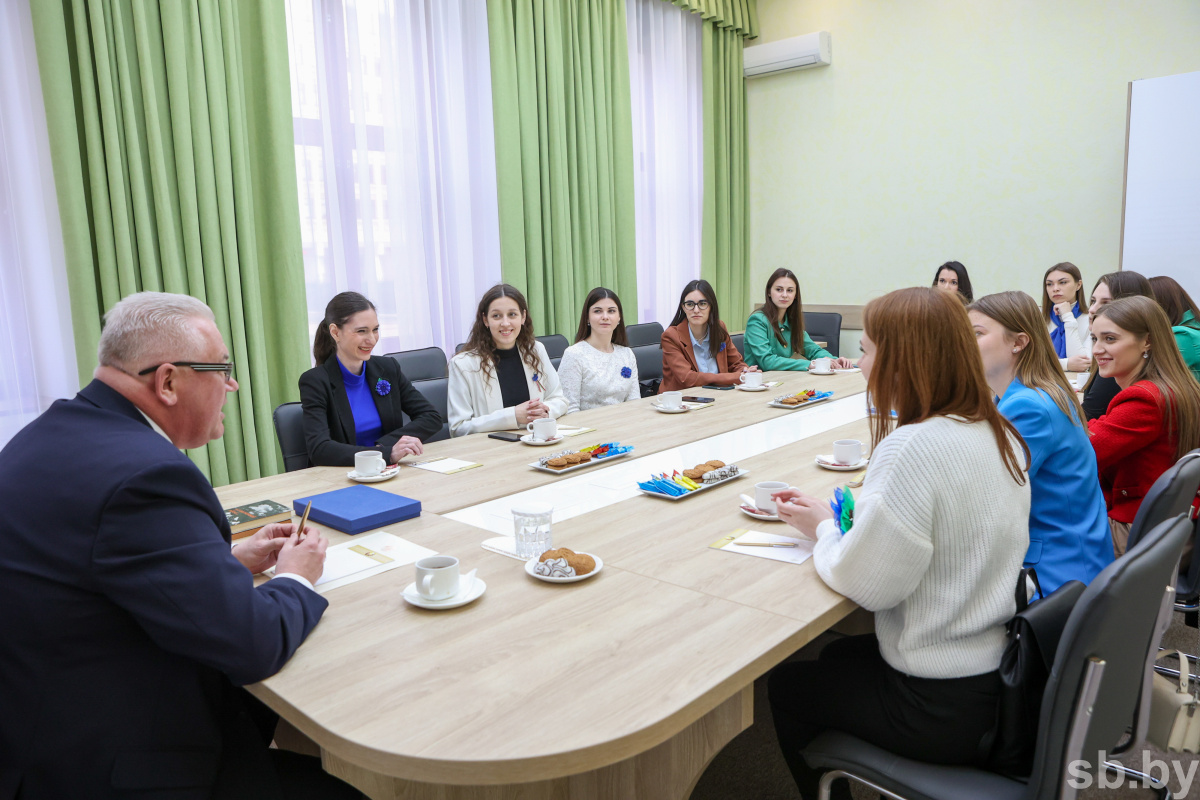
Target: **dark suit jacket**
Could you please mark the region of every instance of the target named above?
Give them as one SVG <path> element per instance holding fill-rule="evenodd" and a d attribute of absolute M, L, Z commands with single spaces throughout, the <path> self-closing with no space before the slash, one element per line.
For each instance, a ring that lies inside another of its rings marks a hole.
<path fill-rule="evenodd" d="M 0 799 L 116 798 L 130 796 L 184 800 L 236 795 L 268 760 L 264 743 L 248 730 L 250 722 L 234 686 L 260 681 L 277 672 L 316 625 L 328 601 L 294 580 L 279 578 L 255 588 L 251 574 L 230 554 L 230 529 L 221 506 L 206 478 L 184 454 L 151 428 L 129 400 L 95 380 L 71 400 L 60 400 L 12 439 L 0 458 Z"/>
<path fill-rule="evenodd" d="M 724 349 L 717 354 L 718 373 L 700 373 L 691 341 L 687 319 L 678 324 L 667 328 L 662 335 L 661 342 L 663 361 L 663 376 L 660 386 L 659 393 L 709 385 L 733 385 L 738 383 L 744 362 L 740 353 L 736 348 L 723 323 L 719 332 L 713 332 L 709 335 L 720 335 L 724 337 Z"/>
<path fill-rule="evenodd" d="M 391 463 L 391 449 L 402 436 L 413 436 L 423 441 L 441 430 L 444 421 L 441 415 L 402 374 L 398 363 L 388 356 L 375 356 L 365 362 L 367 382 L 385 432 L 370 449 L 356 444 L 355 422 L 336 355 L 331 355 L 323 364 L 307 371 L 298 379 L 304 418 L 304 429 L 309 459 L 313 466 L 355 466 L 354 454 L 367 449 L 379 450 L 387 463 Z M 381 377 L 392 385 L 390 392 L 381 396 L 374 388 Z M 402 421 L 401 413 L 407 414 L 411 421 L 405 425 Z"/>

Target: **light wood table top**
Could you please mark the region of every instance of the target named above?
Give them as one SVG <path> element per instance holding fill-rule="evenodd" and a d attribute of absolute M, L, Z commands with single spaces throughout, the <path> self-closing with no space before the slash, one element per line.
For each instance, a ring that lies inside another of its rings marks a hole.
<path fill-rule="evenodd" d="M 424 511 L 442 514 L 556 481 L 562 478 L 526 466 L 548 452 L 613 441 L 634 446 L 633 456 L 638 457 L 786 414 L 801 413 L 771 408 L 766 404 L 776 395 L 808 389 L 833 390 L 837 399 L 865 392 L 865 381 L 859 372 L 811 377 L 807 372 L 765 372 L 766 380 L 781 380 L 783 385 L 758 392 L 693 389 L 684 393 L 716 398 L 713 407 L 680 414 L 664 414 L 651 408 L 652 397 L 566 415 L 559 420 L 565 425 L 595 428 L 595 432 L 571 437 L 552 447 L 537 447 L 491 439 L 484 433 L 428 444 L 421 458 L 452 457 L 482 463 L 480 467 L 447 476 L 406 466 L 396 478 L 373 485 L 377 488 L 420 500 Z M 336 487 L 353 484 L 346 476 L 349 467 L 315 467 L 300 472 L 315 475 Z M 602 464 L 585 472 L 604 470 Z"/>

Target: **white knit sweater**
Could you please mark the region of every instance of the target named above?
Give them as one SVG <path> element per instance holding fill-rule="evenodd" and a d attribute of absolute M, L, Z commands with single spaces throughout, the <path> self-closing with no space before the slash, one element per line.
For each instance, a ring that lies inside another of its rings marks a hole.
<path fill-rule="evenodd" d="M 568 412 L 572 412 L 639 399 L 640 395 L 636 358 L 631 348 L 613 344 L 613 353 L 600 352 L 584 340 L 567 347 L 559 364 L 558 373 L 564 394 L 568 402 Z M 628 370 L 628 377 L 624 375 L 623 370 Z"/>
<path fill-rule="evenodd" d="M 861 493 L 856 498 L 853 528 L 843 537 L 832 519 L 819 524 L 813 559 L 820 576 L 830 587 L 874 612 L 882 656 L 895 669 L 916 677 L 941 679 L 971 676 L 996 670 L 1005 644 L 1004 624 L 1015 612 L 1014 589 L 1028 544 L 1029 484 L 1017 484 L 1007 470 L 990 427 L 985 423 L 967 423 L 959 418 L 937 417 L 897 428 L 875 448 Z M 1025 460 L 1018 443 L 1018 461 Z"/>

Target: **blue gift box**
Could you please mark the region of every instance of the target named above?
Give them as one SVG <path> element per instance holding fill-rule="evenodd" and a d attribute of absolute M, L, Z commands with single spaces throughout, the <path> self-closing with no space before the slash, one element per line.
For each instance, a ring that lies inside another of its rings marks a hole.
<path fill-rule="evenodd" d="M 293 500 L 293 511 L 301 516 L 310 499 L 313 504 L 309 519 L 315 522 L 349 534 L 356 534 L 421 515 L 421 505 L 419 501 L 363 485 L 357 485 Z"/>

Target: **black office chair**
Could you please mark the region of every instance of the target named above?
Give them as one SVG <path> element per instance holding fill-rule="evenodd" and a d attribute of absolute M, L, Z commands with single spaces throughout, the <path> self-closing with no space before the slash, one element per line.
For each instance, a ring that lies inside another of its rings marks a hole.
<path fill-rule="evenodd" d="M 1187 512 L 1199 534 L 1200 528 L 1196 521 L 1200 502 L 1200 448 L 1186 454 L 1156 480 L 1142 502 L 1131 526 L 1127 547 L 1132 548 L 1145 532 L 1155 527 L 1164 520 Z M 1186 613 L 1188 626 L 1197 627 L 1197 613 L 1200 609 L 1200 559 L 1194 550 L 1189 564 L 1184 564 L 1175 582 L 1176 592 L 1175 610 Z"/>
<path fill-rule="evenodd" d="M 466 348 L 467 344 L 465 341 L 464 343 L 460 343 L 456 345 L 455 350 L 455 354 L 462 352 Z"/>
<path fill-rule="evenodd" d="M 273 411 L 273 421 L 284 463 L 285 472 L 296 471 L 310 467 L 303 428 L 303 415 L 301 402 L 289 402 L 280 405 Z"/>
<path fill-rule="evenodd" d="M 549 335 L 536 337 L 538 341 L 542 343 L 555 368 L 557 369 L 557 364 L 554 359 L 560 359 L 569 345 L 568 341 L 565 336 L 558 334 Z"/>
<path fill-rule="evenodd" d="M 744 340 L 744 333 L 731 334 L 731 338 L 733 345 L 742 356 L 745 357 Z"/>
<path fill-rule="evenodd" d="M 838 313 L 816 312 L 803 312 L 803 321 L 805 330 L 814 342 L 821 341 L 826 342 L 825 349 L 835 357 L 840 357 L 840 334 L 842 323 L 842 315 Z"/>
<path fill-rule="evenodd" d="M 640 392 L 643 397 L 657 394 L 663 373 L 661 347 L 657 344 L 633 347 L 637 367 L 640 386 Z"/>
<path fill-rule="evenodd" d="M 1144 781 L 1149 777 L 1114 762 L 1095 764 L 1099 751 L 1115 754 L 1142 747 L 1149 720 L 1152 668 L 1159 641 L 1170 623 L 1174 593 L 1171 584 L 1186 539 L 1191 535 L 1191 525 L 1185 514 L 1157 525 L 1122 558 L 1109 565 L 1090 583 L 1067 621 L 1045 692 L 1032 771 L 1027 783 L 971 767 L 934 765 L 901 758 L 843 732 L 826 731 L 804 749 L 804 758 L 813 769 L 829 770 L 821 779 L 820 800 L 829 800 L 832 782 L 840 778 L 858 781 L 892 798 L 930 800 L 1071 800 L 1077 796 L 1079 766 L 1094 777 L 1101 768 Z M 1170 799 L 1170 791 L 1156 781 L 1149 781 L 1163 797 Z"/>
<path fill-rule="evenodd" d="M 628 346 L 635 347 L 650 345 L 660 346 L 664 327 L 656 321 L 625 326 L 628 340 Z"/>
<path fill-rule="evenodd" d="M 399 362 L 402 374 L 410 381 L 425 380 L 448 376 L 447 360 L 444 352 L 440 347 L 433 346 L 425 348 L 385 354 Z"/>
<path fill-rule="evenodd" d="M 412 384 L 437 411 L 441 417 L 443 423 L 440 431 L 424 440 L 425 444 L 450 438 L 448 419 L 448 377 L 441 377 L 425 380 L 413 381 Z M 410 419 L 407 414 L 402 414 L 402 423 L 407 424 Z"/>

